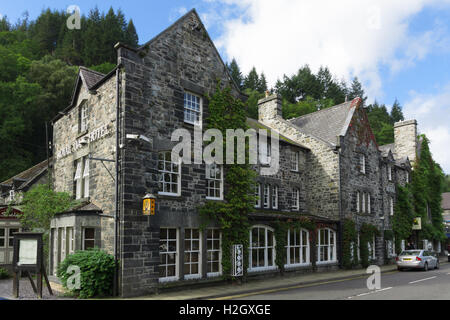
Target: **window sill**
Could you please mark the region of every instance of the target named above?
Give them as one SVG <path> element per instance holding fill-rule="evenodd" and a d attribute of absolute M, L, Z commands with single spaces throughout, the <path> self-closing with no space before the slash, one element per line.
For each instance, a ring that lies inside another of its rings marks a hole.
<path fill-rule="evenodd" d="M 293 269 L 303 267 L 309 267 L 313 264 L 309 263 L 302 263 L 300 264 L 288 264 L 290 265 L 285 264 L 284 267 L 286 269 Z"/>
<path fill-rule="evenodd" d="M 200 274 L 194 274 L 192 275 L 185 275 L 184 278 L 186 280 L 190 280 L 201 279 L 202 277 L 202 275 Z"/>
<path fill-rule="evenodd" d="M 217 272 L 213 273 L 207 273 L 207 278 L 216 278 L 222 276 L 222 272 Z"/>
<path fill-rule="evenodd" d="M 225 199 L 221 198 L 217 198 L 209 197 L 204 198 L 209 201 L 222 201 Z"/>
<path fill-rule="evenodd" d="M 163 283 L 174 282 L 179 280 L 179 278 L 177 276 L 175 277 L 159 278 L 159 283 Z"/>
<path fill-rule="evenodd" d="M 317 260 L 316 265 L 320 266 L 321 265 L 331 265 L 336 264 L 339 262 L 336 260 L 332 260 L 334 261 L 318 261 Z"/>
<path fill-rule="evenodd" d="M 269 271 L 275 271 L 279 268 L 276 266 L 272 266 L 268 267 L 262 267 L 248 268 L 247 271 L 249 273 L 255 273 Z"/>

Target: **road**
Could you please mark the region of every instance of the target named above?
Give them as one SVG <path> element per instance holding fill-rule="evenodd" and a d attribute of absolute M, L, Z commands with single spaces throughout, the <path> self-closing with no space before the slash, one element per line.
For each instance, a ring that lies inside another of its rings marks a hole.
<path fill-rule="evenodd" d="M 399 272 L 397 271 L 386 272 L 381 274 L 381 289 L 377 290 L 369 290 L 367 287 L 367 280 L 370 275 L 348 279 L 324 282 L 316 284 L 292 286 L 287 288 L 281 288 L 227 297 L 225 299 L 236 300 L 347 300 L 450 300 L 450 263 L 441 263 L 440 269 L 426 272 L 418 270 L 412 270 Z"/>

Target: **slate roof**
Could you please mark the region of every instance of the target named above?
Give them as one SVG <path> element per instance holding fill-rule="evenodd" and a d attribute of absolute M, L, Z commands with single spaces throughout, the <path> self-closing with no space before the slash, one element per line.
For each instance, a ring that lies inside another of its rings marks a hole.
<path fill-rule="evenodd" d="M 105 77 L 105 74 L 88 69 L 84 67 L 80 67 L 80 74 L 84 81 L 84 82 L 88 88 L 89 89 L 90 89 L 96 85 L 94 84 L 96 84 Z"/>
<path fill-rule="evenodd" d="M 357 98 L 356 99 L 328 108 L 293 119 L 287 120 L 299 128 L 301 132 L 318 138 L 334 146 L 337 145 L 337 137 L 345 134 L 355 111 L 361 99 Z"/>
<path fill-rule="evenodd" d="M 251 118 L 247 118 L 247 124 L 249 127 L 258 131 L 258 129 L 265 129 L 269 131 L 273 130 L 267 126 L 263 124 L 257 120 Z M 283 135 L 279 134 L 279 138 L 280 142 L 285 142 L 292 145 L 305 149 L 309 150 L 311 149 L 307 147 L 288 138 Z"/>
<path fill-rule="evenodd" d="M 386 145 L 379 146 L 379 151 L 380 149 L 381 154 L 383 157 L 387 157 L 390 149 L 393 155 L 394 153 L 395 144 L 393 143 L 390 144 L 386 144 Z"/>
<path fill-rule="evenodd" d="M 19 181 L 23 180 L 23 183 L 19 186 L 18 190 L 26 186 L 27 185 L 37 177 L 47 170 L 47 160 L 44 161 L 24 171 L 5 181 L 1 183 L 0 184 L 3 185 L 11 185 L 13 182 L 13 180 L 19 180 Z"/>
<path fill-rule="evenodd" d="M 442 204 L 441 202 L 442 209 L 446 210 L 450 210 L 450 192 L 446 192 L 448 193 L 442 193 Z"/>

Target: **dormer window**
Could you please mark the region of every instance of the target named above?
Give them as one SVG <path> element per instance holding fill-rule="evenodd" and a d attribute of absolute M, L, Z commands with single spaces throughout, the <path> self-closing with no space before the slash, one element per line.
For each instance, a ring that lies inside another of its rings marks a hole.
<path fill-rule="evenodd" d="M 88 107 L 86 103 L 84 103 L 80 106 L 79 113 L 79 131 L 80 133 L 84 132 L 88 130 Z"/>

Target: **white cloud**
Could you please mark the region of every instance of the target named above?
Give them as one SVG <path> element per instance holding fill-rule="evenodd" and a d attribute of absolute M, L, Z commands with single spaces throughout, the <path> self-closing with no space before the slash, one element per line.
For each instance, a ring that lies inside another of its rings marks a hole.
<path fill-rule="evenodd" d="M 217 0 L 215 4 L 220 3 L 223 10 L 215 15 L 223 17 L 216 20 L 222 24 L 222 34 L 215 42 L 230 60 L 234 56 L 245 74 L 254 66 L 260 71 L 264 71 L 271 86 L 285 74 L 290 75 L 296 72 L 300 66 L 308 63 L 315 72 L 322 65 L 327 66 L 340 79 L 350 80 L 355 74 L 365 84 L 369 98 L 383 97 L 380 67 L 387 66 L 393 73 L 412 65 L 417 61 L 426 57 L 434 46 L 443 45 L 441 29 L 425 31 L 421 34 L 411 35 L 408 22 L 427 5 L 448 5 L 449 1 L 423 0 L 342 0 L 338 1 L 334 0 Z M 233 11 L 233 18 L 222 13 L 227 8 L 240 9 Z M 214 17 L 210 11 L 209 16 Z"/>
<path fill-rule="evenodd" d="M 450 84 L 440 89 L 440 93 L 434 94 L 427 94 L 411 92 L 411 97 L 409 101 L 405 103 L 403 110 L 406 119 L 416 119 L 418 122 L 418 129 L 420 133 L 424 133 L 430 139 L 431 143 L 430 148 L 434 158 L 442 167 L 446 173 L 450 173 Z"/>

